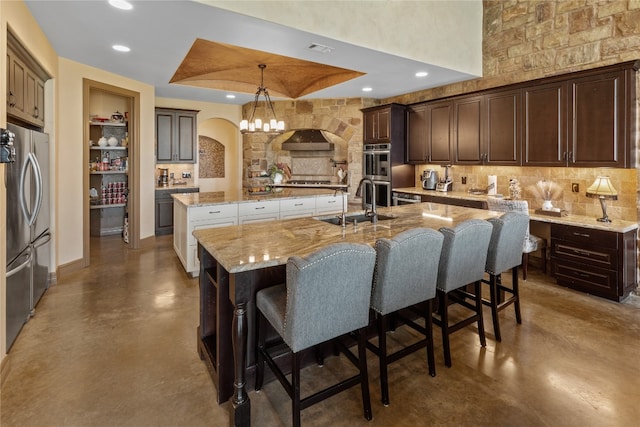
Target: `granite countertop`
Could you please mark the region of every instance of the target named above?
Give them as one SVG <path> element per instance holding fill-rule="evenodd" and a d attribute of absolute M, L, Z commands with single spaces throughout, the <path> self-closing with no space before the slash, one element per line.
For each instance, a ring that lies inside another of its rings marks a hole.
<path fill-rule="evenodd" d="M 598 222 L 595 217 L 570 214 L 558 217 L 554 216 L 540 214 L 536 214 L 534 209 L 530 209 L 530 216 L 532 220 L 543 222 L 574 226 L 622 233 L 639 228 L 637 222 L 613 219 L 611 223 Z M 424 190 L 420 187 L 408 187 L 406 188 L 394 188 L 393 191 L 398 192 L 402 192 L 410 194 L 425 195 L 447 198 L 480 201 L 486 201 L 489 196 L 484 194 L 478 195 L 460 191 L 446 192 L 437 192 L 433 190 Z"/>
<path fill-rule="evenodd" d="M 198 185 L 190 184 L 186 184 L 170 185 L 164 186 L 158 185 L 156 184 L 155 190 L 158 191 L 166 191 L 170 190 L 174 191 L 178 190 L 187 189 L 191 190 L 194 189 L 198 190 L 199 186 Z"/>
<path fill-rule="evenodd" d="M 180 203 L 187 207 L 207 206 L 212 205 L 258 201 L 287 199 L 304 198 L 325 195 L 335 195 L 336 191 L 316 186 L 312 188 L 282 188 L 281 191 L 274 191 L 263 194 L 251 193 L 245 190 L 239 191 L 227 191 L 174 194 L 172 196 L 175 201 Z"/>
<path fill-rule="evenodd" d="M 393 216 L 392 220 L 380 220 L 376 225 L 369 222 L 358 222 L 357 227 L 350 223 L 346 227 L 330 224 L 314 218 L 306 218 L 257 223 L 208 229 L 196 230 L 193 234 L 202 246 L 231 273 L 235 273 L 284 264 L 291 255 L 305 256 L 318 249 L 333 243 L 342 242 L 352 242 L 372 244 L 381 237 L 390 238 L 401 232 L 412 228 L 421 227 L 436 229 L 443 227 L 453 227 L 465 220 L 473 218 L 485 219 L 501 215 L 492 211 L 433 203 L 419 203 L 377 209 L 378 213 Z M 318 218 L 333 218 L 334 215 Z"/>

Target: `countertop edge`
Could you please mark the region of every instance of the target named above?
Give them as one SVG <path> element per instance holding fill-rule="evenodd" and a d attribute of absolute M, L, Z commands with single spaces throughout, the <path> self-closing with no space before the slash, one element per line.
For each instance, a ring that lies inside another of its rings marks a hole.
<path fill-rule="evenodd" d="M 638 223 L 631 221 L 613 219 L 611 223 L 607 223 L 597 222 L 596 219 L 588 216 L 571 214 L 565 216 L 559 217 L 545 215 L 535 214 L 533 209 L 530 209 L 530 215 L 531 219 L 539 222 L 552 223 L 563 225 L 575 226 L 612 232 L 623 233 L 639 228 Z M 393 188 L 392 191 L 397 192 L 402 192 L 410 194 L 435 196 L 447 198 L 463 200 L 486 201 L 489 196 L 485 195 L 476 195 L 463 192 L 437 192 L 433 190 L 425 190 L 418 187 L 408 187 L 404 188 Z"/>

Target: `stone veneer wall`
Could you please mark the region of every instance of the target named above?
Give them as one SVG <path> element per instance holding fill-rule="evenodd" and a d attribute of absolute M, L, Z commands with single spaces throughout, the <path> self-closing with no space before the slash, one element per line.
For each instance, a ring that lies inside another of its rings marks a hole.
<path fill-rule="evenodd" d="M 277 118 L 285 121 L 287 130 L 304 129 L 320 129 L 325 131 L 328 138 L 335 143 L 337 148 L 335 153 L 325 155 L 341 157 L 345 150 L 352 183 L 358 183 L 362 176 L 363 125 L 361 109 L 375 104 L 374 100 L 359 98 L 342 98 L 336 99 L 277 101 L 273 103 Z M 275 163 L 286 163 L 291 166 L 291 152 L 281 150 L 281 145 L 290 135 L 289 131 L 281 135 L 247 134 L 243 135 L 243 169 L 245 173 L 256 161 L 268 165 Z M 264 102 L 261 102 L 256 111 L 256 117 L 266 117 L 267 113 L 264 107 Z M 243 117 L 249 117 L 252 104 L 245 104 L 243 108 Z M 243 179 L 243 185 L 248 186 L 246 172 Z M 353 193 L 349 198 L 353 200 Z"/>

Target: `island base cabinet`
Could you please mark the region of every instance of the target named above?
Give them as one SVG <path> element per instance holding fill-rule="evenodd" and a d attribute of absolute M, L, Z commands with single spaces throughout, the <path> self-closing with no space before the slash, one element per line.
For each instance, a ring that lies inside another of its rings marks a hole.
<path fill-rule="evenodd" d="M 628 296 L 632 289 L 637 286 L 636 273 L 637 230 L 632 230 L 624 233 L 556 224 L 551 224 L 551 257 L 552 273 L 558 284 L 615 301 L 620 301 Z"/>
<path fill-rule="evenodd" d="M 233 363 L 233 355 L 231 341 L 231 327 L 233 315 L 233 308 L 229 301 L 228 273 L 220 266 L 216 262 L 205 250 L 201 250 L 201 256 L 203 267 L 203 273 L 200 278 L 200 323 L 197 329 L 197 350 L 201 360 L 204 360 L 216 387 L 218 391 L 217 402 L 221 403 L 229 399 L 233 392 L 233 380 L 234 376 Z"/>
<path fill-rule="evenodd" d="M 211 206 L 187 207 L 181 203 L 174 203 L 173 207 L 175 220 L 174 227 L 174 248 L 186 272 L 193 277 L 197 277 L 199 273 L 199 266 L 197 242 L 193 236 L 194 230 L 229 226 L 238 224 L 237 209 L 237 204 L 231 204 Z"/>

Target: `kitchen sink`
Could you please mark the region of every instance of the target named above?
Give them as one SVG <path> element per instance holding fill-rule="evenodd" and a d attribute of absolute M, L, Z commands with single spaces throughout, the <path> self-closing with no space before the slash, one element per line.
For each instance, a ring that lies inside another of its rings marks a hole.
<path fill-rule="evenodd" d="M 364 222 L 371 222 L 371 217 L 366 215 L 362 213 L 347 214 L 345 216 L 347 223 L 353 223 L 355 220 L 357 223 Z M 315 218 L 321 221 L 336 225 L 341 225 L 341 216 L 332 216 L 330 217 L 321 217 Z M 394 216 L 381 214 L 377 214 L 378 221 L 384 221 L 393 219 L 397 218 Z"/>

